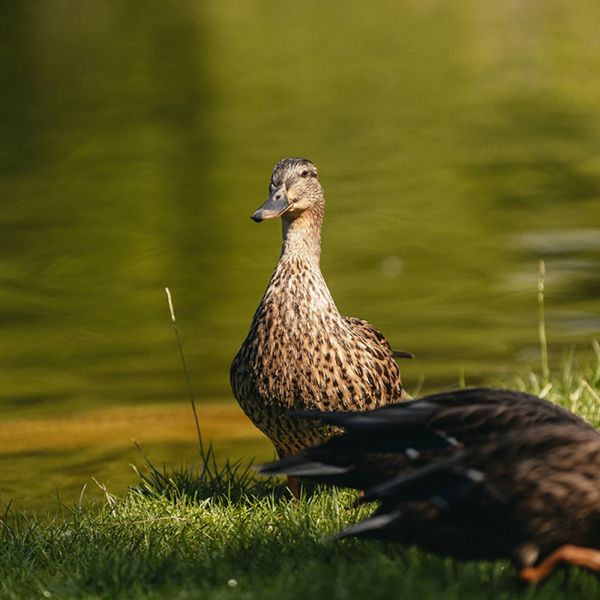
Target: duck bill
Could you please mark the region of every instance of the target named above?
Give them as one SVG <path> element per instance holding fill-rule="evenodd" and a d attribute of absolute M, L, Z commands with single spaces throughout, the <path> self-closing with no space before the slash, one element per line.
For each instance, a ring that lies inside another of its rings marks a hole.
<path fill-rule="evenodd" d="M 264 220 L 278 217 L 284 214 L 291 206 L 284 187 L 283 186 L 273 191 L 273 192 L 264 204 L 251 215 L 251 219 L 258 223 Z"/>

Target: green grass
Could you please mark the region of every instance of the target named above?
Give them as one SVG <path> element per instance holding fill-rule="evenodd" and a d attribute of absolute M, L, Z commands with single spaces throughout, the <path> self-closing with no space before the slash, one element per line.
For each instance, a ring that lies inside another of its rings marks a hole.
<path fill-rule="evenodd" d="M 134 492 L 121 499 L 109 498 L 105 507 L 98 512 L 75 510 L 66 518 L 42 526 L 34 519 L 13 515 L 2 534 L 0 597 L 7 598 L 268 598 L 351 598 L 365 596 L 373 598 L 481 598 L 484 590 L 487 597 L 560 598 L 590 598 L 600 593 L 598 581 L 589 573 L 558 574 L 541 589 L 525 588 L 516 583 L 508 563 L 463 563 L 428 555 L 411 548 L 353 540 L 330 543 L 322 539 L 360 516 L 356 510 L 349 510 L 351 494 L 339 492 L 318 492 L 309 500 L 299 502 L 269 498 L 250 498 L 233 503 L 222 500 L 193 501 L 184 497 L 175 502 L 165 497 L 148 497 Z"/>
<path fill-rule="evenodd" d="M 104 503 L 63 508 L 61 514 L 40 517 L 7 509 L 0 521 L 0 598 L 280 598 L 412 598 L 479 599 L 483 597 L 504 598 L 600 598 L 600 579 L 580 570 L 560 571 L 542 586 L 525 586 L 515 581 L 515 574 L 508 562 L 462 562 L 430 555 L 414 548 L 359 540 L 326 541 L 327 536 L 365 515 L 369 508 L 352 509 L 352 492 L 320 489 L 300 502 L 293 501 L 280 483 L 256 479 L 246 463 L 218 463 L 210 446 L 199 469 L 192 466 L 172 471 L 158 469 L 151 465 L 139 475 L 138 486 L 119 498 L 105 490 Z M 540 394 L 569 407 L 599 426 L 600 422 L 600 347 L 595 343 L 596 361 L 575 367 L 572 359 L 545 384 L 544 377 L 530 372 L 506 384 Z"/>

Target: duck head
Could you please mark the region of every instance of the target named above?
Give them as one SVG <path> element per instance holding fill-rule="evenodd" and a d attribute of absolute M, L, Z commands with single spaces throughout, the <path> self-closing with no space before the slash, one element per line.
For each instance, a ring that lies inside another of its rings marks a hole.
<path fill-rule="evenodd" d="M 318 178 L 317 168 L 310 160 L 301 158 L 286 158 L 276 164 L 272 174 L 269 189 L 269 196 L 265 203 L 251 215 L 251 219 L 258 223 L 266 219 L 280 217 L 291 220 L 295 219 L 305 212 L 315 207 L 322 208 L 324 203 L 323 191 Z"/>

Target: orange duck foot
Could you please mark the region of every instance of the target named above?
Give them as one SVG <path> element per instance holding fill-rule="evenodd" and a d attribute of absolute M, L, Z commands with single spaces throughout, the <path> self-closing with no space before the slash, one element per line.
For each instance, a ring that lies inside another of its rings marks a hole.
<path fill-rule="evenodd" d="M 556 550 L 545 559 L 537 567 L 526 567 L 519 572 L 519 577 L 523 580 L 531 583 L 540 581 L 548 577 L 554 570 L 559 563 L 563 562 L 596 571 L 600 571 L 600 551 L 595 549 L 582 547 L 573 545 L 565 545 Z"/>

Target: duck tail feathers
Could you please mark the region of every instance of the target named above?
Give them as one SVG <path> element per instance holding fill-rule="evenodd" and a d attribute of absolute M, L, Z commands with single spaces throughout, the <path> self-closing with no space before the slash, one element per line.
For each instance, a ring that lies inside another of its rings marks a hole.
<path fill-rule="evenodd" d="M 306 459 L 301 456 L 292 456 L 281 460 L 256 466 L 254 470 L 263 475 L 273 476 L 280 475 L 306 477 L 311 477 L 344 474 L 351 470 L 350 466 L 345 467 L 327 464 L 316 461 L 311 461 Z"/>
<path fill-rule="evenodd" d="M 367 535 L 378 530 L 384 529 L 394 522 L 398 520 L 402 517 L 402 511 L 398 510 L 382 514 L 377 514 L 370 518 L 349 527 L 328 538 L 331 541 L 347 537 L 354 537 Z"/>
<path fill-rule="evenodd" d="M 463 457 L 463 452 L 457 452 L 451 457 L 423 467 L 408 475 L 403 474 L 367 490 L 361 500 L 364 503 L 378 500 L 400 502 L 412 500 L 422 500 L 438 494 L 448 487 L 454 487 L 457 482 L 462 482 L 466 480 L 471 484 L 475 482 L 473 477 L 463 470 L 457 468 L 457 464 Z"/>

